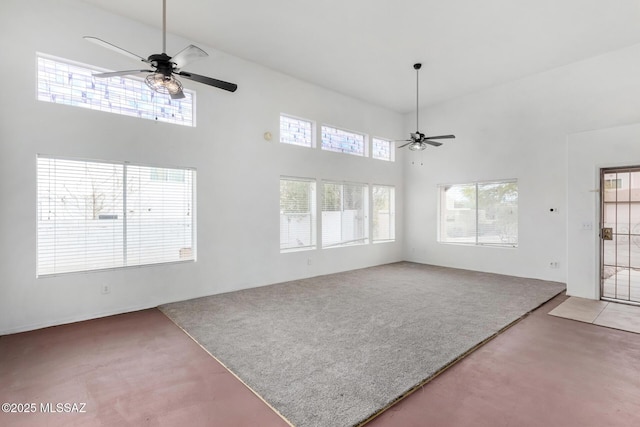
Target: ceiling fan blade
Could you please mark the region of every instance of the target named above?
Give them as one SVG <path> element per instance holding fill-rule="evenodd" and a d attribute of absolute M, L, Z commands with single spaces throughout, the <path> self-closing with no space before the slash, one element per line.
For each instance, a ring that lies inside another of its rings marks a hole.
<path fill-rule="evenodd" d="M 444 135 L 440 136 L 426 136 L 425 139 L 451 139 L 455 138 L 455 135 Z"/>
<path fill-rule="evenodd" d="M 129 57 L 135 60 L 138 60 L 144 62 L 149 63 L 148 59 L 142 57 L 119 47 L 103 40 L 95 37 L 89 36 L 84 36 L 83 38 L 89 41 L 111 50 L 117 52 L 121 54 Z"/>
<path fill-rule="evenodd" d="M 227 91 L 234 92 L 237 90 L 237 85 L 235 84 L 196 74 L 182 71 L 177 74 L 188 79 L 219 88 Z"/>
<path fill-rule="evenodd" d="M 125 71 L 121 71 L 109 72 L 93 74 L 92 76 L 94 77 L 101 78 L 107 78 L 112 77 L 129 75 L 143 73 L 152 73 L 155 71 L 149 70 L 129 70 Z"/>
<path fill-rule="evenodd" d="M 398 148 L 402 148 L 412 143 L 414 141 L 410 141 L 406 143 L 397 147 Z"/>
<path fill-rule="evenodd" d="M 171 100 L 172 99 L 181 99 L 185 98 L 184 91 L 183 93 L 182 88 L 179 92 L 175 93 L 176 94 L 170 93 Z"/>
<path fill-rule="evenodd" d="M 175 65 L 175 69 L 178 70 L 184 67 L 188 63 L 200 58 L 207 57 L 208 55 L 205 51 L 198 47 L 193 45 L 189 45 L 174 56 L 173 56 L 171 60 Z"/>
<path fill-rule="evenodd" d="M 421 141 L 428 144 L 429 144 L 433 146 L 439 146 L 443 145 L 442 143 L 437 141 L 432 141 L 424 139 L 426 140 Z"/>

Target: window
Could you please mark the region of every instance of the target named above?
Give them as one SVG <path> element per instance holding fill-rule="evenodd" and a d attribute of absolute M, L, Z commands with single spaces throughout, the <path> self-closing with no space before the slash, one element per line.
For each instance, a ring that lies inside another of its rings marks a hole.
<path fill-rule="evenodd" d="M 37 160 L 37 276 L 62 273 L 189 260 L 195 260 L 195 169 L 160 168 L 108 162 L 71 160 L 40 156 Z"/>
<path fill-rule="evenodd" d="M 281 114 L 280 117 L 280 142 L 283 143 L 308 147 L 313 147 L 314 145 L 313 137 L 314 131 L 314 123 L 308 120 L 293 117 Z"/>
<path fill-rule="evenodd" d="M 170 96 L 152 91 L 141 78 L 129 77 L 96 78 L 91 75 L 109 70 L 93 67 L 54 57 L 37 54 L 38 67 L 37 80 L 37 100 L 56 103 L 171 123 L 195 127 L 194 107 L 195 103 L 195 92 L 184 89 L 185 99 L 172 100 Z"/>
<path fill-rule="evenodd" d="M 388 186 L 379 186 L 375 185 L 372 187 L 373 201 L 373 242 L 395 241 L 395 191 L 394 187 Z"/>
<path fill-rule="evenodd" d="M 322 188 L 323 195 L 322 202 L 322 247 L 324 248 L 368 243 L 368 219 L 367 215 L 368 209 L 368 188 L 367 184 L 324 182 Z"/>
<path fill-rule="evenodd" d="M 518 247 L 518 188 L 516 180 L 502 181 L 440 186 L 440 219 L 439 242 Z"/>
<path fill-rule="evenodd" d="M 393 144 L 391 141 L 377 138 L 372 138 L 372 158 L 376 159 L 388 161 L 395 161 L 394 157 Z"/>
<path fill-rule="evenodd" d="M 360 156 L 366 156 L 365 147 L 365 135 L 326 126 L 322 126 L 322 149 L 325 150 L 350 154 Z"/>
<path fill-rule="evenodd" d="M 280 246 L 281 252 L 285 252 L 293 250 L 316 249 L 316 185 L 315 180 L 300 178 L 281 177 L 280 182 Z"/>
<path fill-rule="evenodd" d="M 617 178 L 619 179 L 604 179 L 605 189 L 617 189 L 622 188 L 622 179 Z"/>

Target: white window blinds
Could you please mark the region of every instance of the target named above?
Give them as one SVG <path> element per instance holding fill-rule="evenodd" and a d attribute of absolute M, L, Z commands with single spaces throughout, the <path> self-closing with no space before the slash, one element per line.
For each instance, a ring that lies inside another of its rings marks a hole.
<path fill-rule="evenodd" d="M 368 188 L 367 184 L 327 182 L 322 184 L 322 248 L 368 243 Z"/>
<path fill-rule="evenodd" d="M 372 187 L 373 201 L 373 242 L 391 241 L 395 240 L 395 188 L 390 186 L 383 186 L 375 185 Z"/>
<path fill-rule="evenodd" d="M 280 180 L 280 247 L 281 251 L 312 249 L 316 249 L 316 185 L 315 180 L 300 178 L 282 177 Z"/>
<path fill-rule="evenodd" d="M 195 191 L 195 171 L 190 169 L 160 168 L 103 162 L 62 159 L 40 156 L 37 161 L 38 207 L 37 241 L 38 245 L 37 275 L 44 275 L 195 259 L 195 222 L 194 213 Z"/>

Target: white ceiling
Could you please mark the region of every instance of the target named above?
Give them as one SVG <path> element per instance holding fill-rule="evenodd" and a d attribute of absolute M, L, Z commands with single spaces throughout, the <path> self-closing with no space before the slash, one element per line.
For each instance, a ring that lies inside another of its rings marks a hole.
<path fill-rule="evenodd" d="M 420 78 L 420 105 L 429 105 L 640 42 L 640 0 L 265 0 L 167 0 L 167 31 L 295 77 L 400 112 L 409 112 L 415 108 L 415 72 L 412 66 L 416 61 L 424 63 Z M 162 0 L 83 0 L 107 10 L 159 28 L 162 22 Z M 145 56 L 158 50 L 155 43 L 148 52 L 135 52 Z"/>

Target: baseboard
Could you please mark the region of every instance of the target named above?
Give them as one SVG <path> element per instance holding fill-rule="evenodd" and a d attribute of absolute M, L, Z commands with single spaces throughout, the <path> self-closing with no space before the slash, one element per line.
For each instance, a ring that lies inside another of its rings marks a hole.
<path fill-rule="evenodd" d="M 79 316 L 75 316 L 58 319 L 51 321 L 25 325 L 20 326 L 4 330 L 0 330 L 0 336 L 13 334 L 51 327 L 74 323 L 111 316 L 143 310 L 157 307 L 157 304 L 147 304 L 143 305 L 132 306 L 111 311 L 107 311 Z"/>

